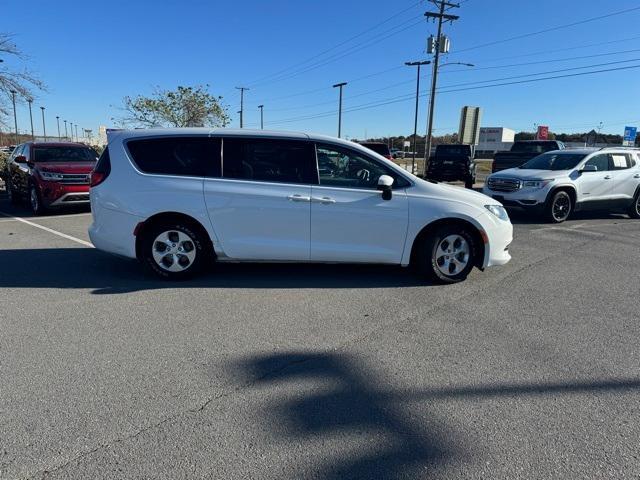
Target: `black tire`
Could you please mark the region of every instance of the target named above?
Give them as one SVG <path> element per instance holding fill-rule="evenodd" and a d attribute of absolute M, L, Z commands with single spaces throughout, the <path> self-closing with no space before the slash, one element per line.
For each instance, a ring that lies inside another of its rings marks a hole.
<path fill-rule="evenodd" d="M 35 185 L 31 184 L 29 188 L 29 203 L 31 210 L 34 215 L 42 215 L 46 213 L 47 209 L 44 207 L 40 193 Z"/>
<path fill-rule="evenodd" d="M 468 189 L 473 189 L 473 187 L 475 183 L 476 180 L 475 177 L 473 177 L 466 180 L 465 181 L 465 188 Z"/>
<path fill-rule="evenodd" d="M 446 284 L 455 283 L 465 280 L 475 264 L 475 240 L 471 232 L 463 226 L 452 225 L 441 227 L 421 240 L 417 246 L 416 260 L 418 272 L 436 282 Z M 462 248 L 463 244 L 450 244 L 448 238 L 455 238 L 463 240 L 466 244 L 466 249 Z M 452 251 L 447 255 L 449 248 L 441 249 L 449 243 Z M 455 269 L 449 268 L 453 262 Z M 459 267 L 462 262 L 464 266 Z M 458 253 L 454 252 L 457 248 Z"/>
<path fill-rule="evenodd" d="M 21 200 L 20 196 L 14 191 L 10 181 L 9 180 L 7 176 L 7 180 L 5 182 L 5 186 L 8 197 L 11 204 L 16 205 L 20 204 Z"/>
<path fill-rule="evenodd" d="M 573 208 L 573 203 L 570 194 L 563 190 L 552 193 L 546 205 L 544 213 L 547 220 L 552 223 L 561 223 L 568 219 L 572 212 Z"/>
<path fill-rule="evenodd" d="M 631 206 L 629 207 L 628 214 L 631 218 L 638 219 L 640 218 L 640 189 L 639 189 L 634 198 L 634 200 Z"/>
<path fill-rule="evenodd" d="M 191 277 L 203 271 L 204 267 L 211 261 L 213 254 L 210 242 L 199 230 L 187 222 L 176 220 L 154 225 L 144 232 L 141 240 L 139 253 L 140 259 L 147 269 L 159 277 L 168 280 L 183 280 Z M 168 233 L 167 239 L 175 243 L 165 243 L 173 246 L 173 250 L 163 257 L 166 261 L 161 265 L 154 257 L 154 251 L 158 256 L 163 254 L 159 247 L 162 242 L 156 242 L 159 236 Z M 168 270 L 174 266 L 180 271 Z M 185 247 L 185 251 L 177 251 L 181 247 Z M 194 257 L 190 258 L 193 251 Z M 187 246 L 192 249 L 186 250 Z"/>

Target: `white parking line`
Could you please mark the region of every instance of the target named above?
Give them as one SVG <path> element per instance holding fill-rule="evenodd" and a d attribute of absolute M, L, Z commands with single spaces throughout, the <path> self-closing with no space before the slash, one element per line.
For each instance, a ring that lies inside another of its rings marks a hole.
<path fill-rule="evenodd" d="M 19 217 L 12 216 L 3 212 L 0 212 L 0 215 L 16 221 L 18 221 L 36 228 L 40 229 L 58 236 L 75 242 L 88 247 L 94 248 L 92 244 L 86 241 L 63 233 L 55 230 L 33 222 L 27 220 L 23 218 Z"/>

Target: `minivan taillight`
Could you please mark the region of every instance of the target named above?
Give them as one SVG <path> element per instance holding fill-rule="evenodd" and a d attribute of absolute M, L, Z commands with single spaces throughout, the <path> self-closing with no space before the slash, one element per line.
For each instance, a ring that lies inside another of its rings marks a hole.
<path fill-rule="evenodd" d="M 100 184 L 106 180 L 110 173 L 111 168 L 110 161 L 110 157 L 108 147 L 105 147 L 105 149 L 101 155 L 97 163 L 95 168 L 92 172 L 90 176 L 90 187 L 94 187 Z"/>

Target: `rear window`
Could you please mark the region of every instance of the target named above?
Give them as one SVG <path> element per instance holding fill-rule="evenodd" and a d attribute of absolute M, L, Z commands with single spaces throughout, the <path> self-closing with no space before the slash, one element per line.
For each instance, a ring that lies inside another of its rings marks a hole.
<path fill-rule="evenodd" d="M 207 176 L 220 177 L 220 139 L 205 137 L 182 137 L 174 136 L 161 138 L 146 138 L 127 141 L 127 145 L 131 158 L 140 171 L 147 173 L 156 174 L 186 176 Z"/>
<path fill-rule="evenodd" d="M 315 156 L 314 147 L 311 142 L 291 140 L 239 138 L 224 138 L 224 169 L 223 174 L 225 178 L 273 182 L 300 183 L 317 183 L 317 175 L 315 171 Z"/>
<path fill-rule="evenodd" d="M 516 142 L 513 146 L 511 151 L 517 152 L 530 153 L 542 153 L 558 149 L 557 143 L 553 142 Z"/>
<path fill-rule="evenodd" d="M 470 156 L 471 152 L 470 146 L 464 145 L 438 145 L 436 148 L 436 155 L 461 155 Z"/>
<path fill-rule="evenodd" d="M 381 155 L 385 156 L 389 156 L 391 155 L 389 147 L 385 144 L 381 143 L 370 143 L 364 142 L 366 143 L 361 143 L 361 145 Z"/>
<path fill-rule="evenodd" d="M 92 148 L 77 146 L 35 146 L 33 150 L 33 157 L 31 160 L 37 163 L 42 162 L 56 162 L 60 163 L 65 162 L 96 162 L 98 154 Z"/>

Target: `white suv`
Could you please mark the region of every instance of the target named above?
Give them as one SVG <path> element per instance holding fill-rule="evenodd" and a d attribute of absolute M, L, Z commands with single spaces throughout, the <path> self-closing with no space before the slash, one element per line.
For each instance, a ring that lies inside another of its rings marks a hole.
<path fill-rule="evenodd" d="M 632 218 L 640 218 L 640 150 L 621 147 L 598 149 L 579 149 L 551 151 L 535 157 L 520 167 L 501 171 L 488 177 L 483 192 L 509 207 L 516 207 L 544 214 L 549 221 L 556 223 L 565 221 L 573 211 L 603 209 L 609 211 L 620 211 L 628 213 Z"/>
<path fill-rule="evenodd" d="M 213 261 L 363 262 L 407 265 L 413 261 L 422 272 L 438 282 L 455 282 L 465 279 L 472 268 L 506 264 L 511 259 L 507 249 L 512 240 L 512 226 L 502 205 L 479 193 L 420 180 L 374 152 L 357 144 L 329 137 L 301 134 L 242 130 L 174 129 L 121 131 L 109 132 L 108 145 L 93 173 L 90 193 L 93 221 L 88 233 L 95 247 L 124 257 L 138 258 L 155 273 L 166 278 L 179 278 L 191 275 Z"/>

